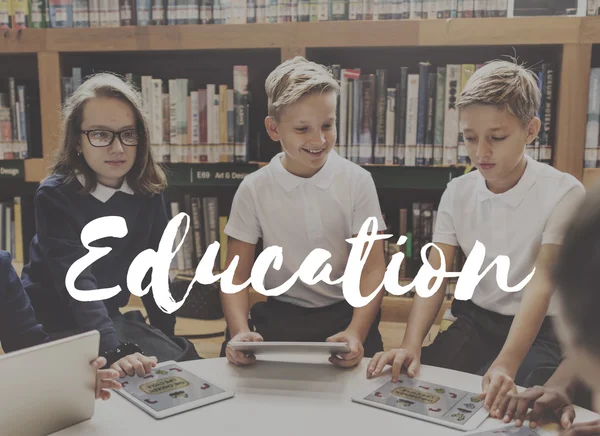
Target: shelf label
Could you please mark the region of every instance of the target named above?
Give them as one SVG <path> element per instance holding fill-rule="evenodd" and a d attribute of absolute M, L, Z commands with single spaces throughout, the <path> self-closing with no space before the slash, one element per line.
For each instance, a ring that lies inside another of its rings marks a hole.
<path fill-rule="evenodd" d="M 0 179 L 25 180 L 24 161 L 22 160 L 18 160 L 0 160 Z"/>

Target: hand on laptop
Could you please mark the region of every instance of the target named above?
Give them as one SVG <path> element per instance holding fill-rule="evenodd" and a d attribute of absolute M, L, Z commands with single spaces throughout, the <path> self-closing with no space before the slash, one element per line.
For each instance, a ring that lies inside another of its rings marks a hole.
<path fill-rule="evenodd" d="M 100 357 L 90 363 L 92 366 L 97 369 L 95 399 L 109 400 L 111 394 L 108 389 L 121 389 L 121 384 L 115 380 L 119 375 L 118 371 L 111 369 L 105 369 L 107 370 L 99 369 L 106 365 L 106 360 L 104 357 Z"/>
<path fill-rule="evenodd" d="M 139 376 L 143 376 L 152 372 L 152 368 L 156 366 L 158 359 L 153 356 L 146 356 L 136 352 L 136 353 L 123 357 L 112 365 L 111 368 L 117 371 L 120 377 L 125 377 L 126 375 L 133 376 L 136 374 Z"/>
<path fill-rule="evenodd" d="M 244 366 L 254 364 L 257 358 L 253 355 L 246 355 L 244 352 L 235 350 L 228 345 L 226 348 L 226 356 L 229 362 L 235 365 L 240 366 Z M 233 337 L 230 341 L 233 342 L 263 342 L 263 338 L 260 334 L 253 332 L 248 331 L 246 332 L 239 333 Z"/>
<path fill-rule="evenodd" d="M 326 339 L 327 342 L 347 342 L 350 352 L 346 353 L 342 353 L 338 356 L 330 356 L 329 361 L 334 365 L 347 368 L 355 366 L 361 361 L 364 356 L 364 350 L 363 345 L 358 335 L 351 331 L 345 330 Z"/>

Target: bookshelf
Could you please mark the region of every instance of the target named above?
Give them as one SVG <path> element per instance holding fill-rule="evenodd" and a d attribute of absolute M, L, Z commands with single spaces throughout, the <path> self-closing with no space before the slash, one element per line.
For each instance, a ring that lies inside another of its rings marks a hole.
<path fill-rule="evenodd" d="M 260 53 L 256 65 L 265 64 L 265 71 L 273 68 L 275 63 L 297 55 L 304 55 L 311 59 L 322 60 L 339 49 L 345 49 L 350 57 L 354 51 L 361 56 L 373 48 L 398 54 L 413 53 L 413 59 L 426 58 L 419 55 L 422 50 L 434 57 L 448 50 L 466 57 L 473 50 L 489 58 L 510 53 L 514 46 L 520 59 L 531 61 L 520 53 L 532 54 L 532 61 L 550 58 L 557 62 L 558 94 L 556 101 L 556 141 L 553 154 L 554 166 L 583 180 L 583 145 L 588 83 L 592 46 L 600 43 L 600 19 L 596 17 L 529 17 L 525 18 L 481 18 L 437 20 L 301 22 L 265 24 L 186 25 L 74 29 L 39 29 L 9 30 L 0 35 L 0 58 L 26 55 L 36 60 L 37 66 L 27 71 L 37 71 L 39 79 L 40 103 L 44 109 L 41 122 L 43 153 L 46 160 L 56 146 L 59 120 L 61 69 L 74 64 L 80 59 L 106 68 L 105 61 L 123 71 L 119 60 L 151 58 L 153 54 L 179 58 L 178 67 L 190 63 L 190 54 L 202 54 L 192 63 L 203 69 L 202 56 L 228 56 L 235 63 L 240 56 L 253 56 Z M 26 163 L 25 179 L 29 181 L 42 180 L 48 161 Z M 261 108 L 260 102 L 254 102 L 254 107 Z M 152 62 L 143 62 L 143 66 L 151 66 Z"/>
<path fill-rule="evenodd" d="M 280 62 L 298 55 L 326 64 L 338 63 L 344 68 L 388 68 L 392 74 L 399 65 L 417 66 L 419 61 L 430 60 L 433 64 L 482 62 L 506 55 L 515 55 L 529 65 L 549 61 L 555 66 L 554 128 L 553 165 L 588 184 L 600 179 L 600 169 L 583 169 L 583 159 L 590 69 L 598 59 L 595 54 L 600 43 L 600 17 L 528 17 L 524 18 L 486 18 L 384 21 L 343 21 L 254 24 L 176 25 L 108 28 L 26 29 L 22 31 L 10 30 L 0 33 L 0 63 L 10 66 L 16 76 L 26 75 L 38 85 L 41 119 L 38 127 L 41 134 L 41 155 L 21 162 L 0 161 L 0 165 L 16 165 L 20 170 L 14 195 L 30 191 L 32 186 L 44 178 L 50 157 L 58 145 L 58 130 L 60 122 L 61 80 L 74 67 L 82 67 L 83 76 L 99 70 L 179 77 L 194 76 L 200 84 L 218 80 L 222 71 L 230 74 L 232 65 L 244 64 L 249 66 L 249 89 L 253 96 L 250 126 L 250 158 L 248 164 L 168 164 L 167 170 L 174 198 L 181 199 L 187 190 L 199 190 L 204 195 L 218 197 L 221 215 L 228 214 L 233 194 L 241 178 L 227 178 L 226 174 L 246 174 L 261 168 L 279 149 L 265 134 L 262 120 L 266 114 L 265 80 L 269 72 Z M 447 182 L 465 172 L 464 167 L 415 167 L 364 165 L 374 178 L 382 202 L 398 198 L 397 189 L 402 190 L 403 201 L 437 201 Z M 386 301 L 397 301 L 394 311 L 402 317 L 407 313 L 408 298 L 386 297 Z M 2 187 L 0 194 L 8 195 L 12 188 Z M 397 210 L 390 218 L 398 223 Z M 8 179 L 0 177 L 1 186 Z"/>

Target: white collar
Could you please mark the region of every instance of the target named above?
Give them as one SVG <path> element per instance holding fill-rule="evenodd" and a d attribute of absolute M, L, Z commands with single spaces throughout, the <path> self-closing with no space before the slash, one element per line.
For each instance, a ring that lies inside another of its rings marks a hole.
<path fill-rule="evenodd" d="M 106 186 L 96 182 L 96 187 L 89 193 L 100 201 L 106 203 L 115 193 L 119 191 L 123 192 L 127 194 L 134 195 L 134 191 L 130 187 L 125 178 L 121 186 L 121 187 L 117 189 Z M 85 176 L 80 173 L 76 175 L 78 180 L 82 186 L 85 186 Z"/>
<path fill-rule="evenodd" d="M 285 152 L 281 152 L 272 158 L 271 163 L 271 167 L 277 174 L 276 178 L 285 191 L 290 192 L 300 185 L 306 183 L 312 184 L 325 191 L 330 185 L 336 173 L 339 156 L 333 148 L 329 153 L 326 161 L 322 168 L 314 175 L 308 178 L 299 177 L 291 173 L 284 168 L 281 162 L 281 158 L 284 156 Z"/>

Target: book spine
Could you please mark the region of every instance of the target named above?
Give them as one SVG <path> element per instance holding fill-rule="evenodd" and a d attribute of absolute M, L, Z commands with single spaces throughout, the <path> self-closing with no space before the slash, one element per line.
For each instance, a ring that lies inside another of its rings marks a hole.
<path fill-rule="evenodd" d="M 433 146 L 433 165 L 443 165 L 444 127 L 444 120 L 445 110 L 444 110 L 446 78 L 446 67 L 437 67 L 436 82 L 435 116 L 435 123 Z"/>
<path fill-rule="evenodd" d="M 426 62 L 421 62 L 419 65 L 419 81 L 417 115 L 416 151 L 416 166 L 423 166 L 426 164 L 425 159 L 425 145 L 427 125 L 428 99 L 428 88 L 430 64 Z"/>
<path fill-rule="evenodd" d="M 447 65 L 446 70 L 446 90 L 445 107 L 444 130 L 444 150 L 443 157 L 445 165 L 457 165 L 458 158 L 457 153 L 459 130 L 459 111 L 456 107 L 456 99 L 461 90 L 461 65 Z"/>
<path fill-rule="evenodd" d="M 459 130 L 458 135 L 457 163 L 460 165 L 468 165 L 470 161 L 467 150 L 462 133 Z M 461 91 L 465 88 L 468 81 L 473 74 L 475 70 L 475 64 L 463 64 L 461 67 Z"/>
<path fill-rule="evenodd" d="M 387 70 L 382 69 L 378 69 L 375 76 L 376 84 L 376 90 L 375 101 L 376 107 L 374 155 L 374 164 L 385 164 L 386 142 L 386 127 L 387 95 Z"/>
<path fill-rule="evenodd" d="M 416 166 L 417 162 L 417 147 L 419 100 L 419 91 L 420 79 L 419 74 L 408 74 L 407 97 L 406 122 L 406 137 L 405 141 L 406 145 L 405 158 L 405 166 Z"/>
<path fill-rule="evenodd" d="M 428 166 L 433 165 L 434 120 L 435 115 L 436 91 L 437 74 L 434 72 L 429 72 L 428 81 L 427 104 L 427 125 L 425 139 L 425 150 L 424 157 L 425 165 Z"/>
<path fill-rule="evenodd" d="M 394 164 L 395 150 L 395 131 L 396 109 L 396 88 L 387 88 L 386 126 L 385 145 L 385 157 L 384 162 L 386 165 L 390 165 Z"/>

